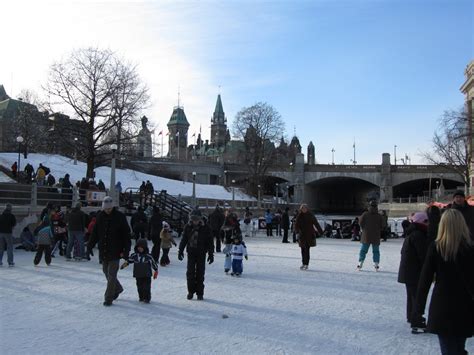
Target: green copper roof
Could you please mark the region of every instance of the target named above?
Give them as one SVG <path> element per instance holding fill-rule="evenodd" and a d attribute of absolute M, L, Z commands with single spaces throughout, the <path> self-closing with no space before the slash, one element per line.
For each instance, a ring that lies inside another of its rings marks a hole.
<path fill-rule="evenodd" d="M 189 126 L 186 116 L 182 107 L 176 106 L 178 107 L 175 107 L 169 121 L 167 125 L 169 126 L 172 125 L 182 125 Z"/>
<path fill-rule="evenodd" d="M 213 122 L 218 123 L 224 123 L 225 121 L 225 116 L 222 103 L 220 93 L 217 98 L 217 100 L 214 113 L 213 116 Z"/>

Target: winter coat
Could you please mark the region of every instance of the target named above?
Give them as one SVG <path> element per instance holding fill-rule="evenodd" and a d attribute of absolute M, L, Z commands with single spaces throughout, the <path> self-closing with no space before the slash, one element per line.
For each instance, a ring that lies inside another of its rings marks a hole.
<path fill-rule="evenodd" d="M 137 211 L 136 213 L 132 215 L 130 223 L 133 230 L 134 229 L 137 227 L 143 227 L 145 226 L 147 222 L 147 218 L 144 212 L 142 211 Z"/>
<path fill-rule="evenodd" d="M 232 259 L 237 260 L 241 260 L 244 258 L 243 257 L 247 256 L 247 250 L 246 246 L 244 242 L 240 242 L 239 244 L 232 244 L 231 251 Z"/>
<path fill-rule="evenodd" d="M 209 255 L 213 255 L 214 246 L 211 231 L 209 227 L 205 225 L 200 222 L 198 225 L 193 225 L 191 221 L 185 226 L 182 238 L 179 247 L 179 252 L 182 253 L 184 252 L 184 248 L 186 247 L 187 253 L 196 254 L 202 254 L 209 253 Z"/>
<path fill-rule="evenodd" d="M 473 299 L 474 293 L 474 247 L 465 245 L 461 245 L 455 262 L 451 261 L 445 262 L 437 250 L 436 244 L 432 243 L 428 250 L 421 274 L 417 290 L 414 319 L 420 319 L 424 311 L 428 294 L 435 275 L 436 279 L 430 302 L 427 329 L 431 333 L 447 336 L 472 337 L 474 329 L 474 303 Z"/>
<path fill-rule="evenodd" d="M 153 257 L 149 254 L 147 249 L 142 254 L 137 251 L 129 256 L 127 260 L 128 263 L 134 263 L 133 273 L 133 277 L 138 278 L 148 278 L 152 277 L 153 271 L 151 270 L 157 271 L 158 267 Z"/>
<path fill-rule="evenodd" d="M 170 249 L 174 243 L 175 246 L 177 244 L 172 236 L 171 232 L 163 229 L 160 234 L 161 242 L 161 247 L 164 249 Z"/>
<path fill-rule="evenodd" d="M 220 230 L 224 222 L 225 217 L 223 212 L 218 208 L 216 208 L 209 216 L 209 220 L 208 222 L 211 229 L 211 230 L 216 231 Z"/>
<path fill-rule="evenodd" d="M 469 229 L 471 240 L 474 240 L 474 206 L 471 206 L 465 202 L 464 205 L 458 205 L 454 203 L 452 203 L 451 208 L 455 209 L 462 213 L 463 216 Z"/>
<path fill-rule="evenodd" d="M 286 210 L 282 215 L 281 227 L 284 229 L 289 229 L 290 227 L 290 221 L 289 214 Z"/>
<path fill-rule="evenodd" d="M 159 236 L 162 230 L 162 224 L 163 220 L 162 216 L 159 212 L 155 212 L 151 217 L 150 219 L 149 226 L 149 233 L 152 238 L 157 237 Z"/>
<path fill-rule="evenodd" d="M 298 242 L 301 247 L 312 247 L 316 246 L 316 232 L 322 234 L 323 232 L 321 227 L 315 216 L 309 211 L 305 213 L 301 212 L 297 215 L 295 223 L 295 229 L 299 236 Z"/>
<path fill-rule="evenodd" d="M 2 214 L 0 216 L 0 233 L 11 234 L 14 226 L 16 225 L 16 219 L 14 215 L 8 210 L 4 210 Z"/>
<path fill-rule="evenodd" d="M 241 237 L 242 234 L 237 216 L 233 213 L 232 213 L 225 217 L 224 222 L 221 229 L 223 237 L 225 244 L 230 244 L 233 242 L 233 238 L 237 235 L 237 236 Z"/>
<path fill-rule="evenodd" d="M 104 210 L 99 212 L 96 218 L 96 222 L 88 243 L 88 250 L 92 250 L 96 243 L 98 243 L 99 255 L 99 260 L 107 260 L 107 261 L 120 259 L 122 257 L 126 259 L 128 257 L 131 245 L 130 238 L 130 229 L 124 214 L 118 211 L 114 208 L 109 216 Z"/>
<path fill-rule="evenodd" d="M 384 219 L 384 217 L 379 214 L 377 208 L 370 206 L 367 212 L 366 210 L 359 219 L 359 223 L 362 230 L 361 243 L 367 244 L 380 245 L 381 232 L 386 226 Z"/>
<path fill-rule="evenodd" d="M 421 224 L 413 223 L 409 228 L 407 232 L 408 234 L 404 241 L 401 251 L 401 258 L 398 276 L 398 282 L 410 285 L 417 285 L 429 245 L 434 241 L 427 234 L 427 227 Z"/>
<path fill-rule="evenodd" d="M 244 213 L 243 220 L 244 224 L 248 224 L 247 225 L 251 223 L 252 215 L 254 214 L 248 210 L 247 209 Z"/>
<path fill-rule="evenodd" d="M 38 231 L 37 238 L 37 244 L 40 245 L 51 245 L 53 242 L 53 235 L 51 231 L 51 227 L 49 226 L 45 226 Z"/>
<path fill-rule="evenodd" d="M 68 229 L 71 231 L 78 231 L 83 232 L 87 227 L 88 222 L 88 218 L 87 214 L 83 212 L 80 208 L 74 207 L 68 216 Z"/>
<path fill-rule="evenodd" d="M 266 224 L 272 224 L 273 220 L 273 214 L 270 212 L 265 212 L 265 216 L 264 216 Z"/>

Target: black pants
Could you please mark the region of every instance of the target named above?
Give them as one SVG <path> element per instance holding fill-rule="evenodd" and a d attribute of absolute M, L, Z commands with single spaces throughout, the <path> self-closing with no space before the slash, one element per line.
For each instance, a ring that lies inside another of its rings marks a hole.
<path fill-rule="evenodd" d="M 163 254 L 160 260 L 160 265 L 165 266 L 165 265 L 169 265 L 170 262 L 169 255 L 170 248 L 163 248 Z"/>
<path fill-rule="evenodd" d="M 188 293 L 191 294 L 203 295 L 204 291 L 204 279 L 205 271 L 206 253 L 188 253 L 187 271 L 186 275 L 187 277 L 187 281 Z"/>
<path fill-rule="evenodd" d="M 293 239 L 293 243 L 296 243 L 296 231 L 293 231 L 292 233 Z"/>
<path fill-rule="evenodd" d="M 102 269 L 107 281 L 107 286 L 106 290 L 104 294 L 104 300 L 107 302 L 111 302 L 118 297 L 118 296 L 123 290 L 122 286 L 117 278 L 117 272 L 118 274 L 120 259 L 116 259 L 114 260 L 102 260 Z"/>
<path fill-rule="evenodd" d="M 139 296 L 139 300 L 150 301 L 151 299 L 151 277 L 145 277 L 143 278 L 136 278 L 136 282 L 138 294 Z"/>
<path fill-rule="evenodd" d="M 442 355 L 456 355 L 467 354 L 465 347 L 466 339 L 465 337 L 451 336 L 446 336 L 438 335 L 441 351 Z"/>
<path fill-rule="evenodd" d="M 272 224 L 270 223 L 269 222 L 266 226 L 266 228 L 267 236 L 271 236 L 273 235 L 272 228 Z"/>
<path fill-rule="evenodd" d="M 51 246 L 49 245 L 39 245 L 34 259 L 34 265 L 38 265 L 42 258 L 44 252 L 45 257 L 45 261 L 48 266 L 51 262 Z"/>
<path fill-rule="evenodd" d="M 146 238 L 145 233 L 145 225 L 141 224 L 135 226 L 133 231 L 136 240 Z"/>
<path fill-rule="evenodd" d="M 282 242 L 287 243 L 288 241 L 288 228 L 283 228 L 283 238 Z"/>
<path fill-rule="evenodd" d="M 413 313 L 412 315 L 413 309 L 413 305 L 414 307 L 416 297 L 417 285 L 415 284 L 406 284 L 407 302 L 406 314 L 407 316 L 407 321 L 410 322 L 412 321 Z"/>
<path fill-rule="evenodd" d="M 220 234 L 220 230 L 212 230 L 211 233 L 212 233 L 212 237 L 215 238 L 216 243 L 215 246 L 215 251 L 217 252 L 221 252 L 221 243 Z"/>
<path fill-rule="evenodd" d="M 278 223 L 276 223 L 275 226 L 275 230 L 276 236 L 281 236 L 281 225 Z"/>
<path fill-rule="evenodd" d="M 160 256 L 161 246 L 161 239 L 159 234 L 157 235 L 152 235 L 152 240 L 153 246 L 151 252 L 151 254 L 156 263 L 157 262 L 158 262 Z"/>
<path fill-rule="evenodd" d="M 309 265 L 310 257 L 310 247 L 308 246 L 301 246 L 302 262 L 303 265 Z"/>

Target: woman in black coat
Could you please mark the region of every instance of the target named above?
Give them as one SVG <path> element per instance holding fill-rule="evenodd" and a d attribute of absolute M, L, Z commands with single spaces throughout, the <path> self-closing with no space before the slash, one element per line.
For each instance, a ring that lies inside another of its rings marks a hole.
<path fill-rule="evenodd" d="M 406 285 L 407 303 L 406 312 L 407 322 L 411 323 L 412 319 L 413 307 L 415 300 L 418 282 L 425 258 L 429 245 L 434 239 L 429 238 L 427 234 L 428 226 L 428 215 L 424 212 L 417 212 L 412 217 L 412 222 L 407 230 L 407 235 L 404 241 L 401 251 L 401 258 L 398 276 L 398 282 Z M 411 331 L 415 333 L 419 330 L 415 328 Z M 422 328 L 427 328 L 424 324 Z"/>
<path fill-rule="evenodd" d="M 430 304 L 427 327 L 428 331 L 438 335 L 442 354 L 466 354 L 465 347 L 466 339 L 473 335 L 474 326 L 473 317 L 474 307 L 473 303 L 474 289 L 474 248 L 470 239 L 468 228 L 461 213 L 453 209 L 449 209 L 442 216 L 439 226 L 437 239 L 429 247 L 418 285 L 416 301 L 412 324 L 415 328 L 421 323 L 428 293 L 434 277 L 436 274 L 435 284 Z"/>

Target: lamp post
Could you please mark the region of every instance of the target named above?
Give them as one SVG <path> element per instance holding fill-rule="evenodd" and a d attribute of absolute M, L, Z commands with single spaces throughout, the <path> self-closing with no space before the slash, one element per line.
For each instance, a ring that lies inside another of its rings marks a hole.
<path fill-rule="evenodd" d="M 258 208 L 261 208 L 261 185 L 259 185 L 261 184 L 257 185 L 258 189 Z"/>
<path fill-rule="evenodd" d="M 192 195 L 193 205 L 196 206 L 196 191 L 195 187 L 196 183 L 196 172 L 194 171 L 192 172 L 193 180 L 193 184 Z"/>
<path fill-rule="evenodd" d="M 336 164 L 334 162 L 334 154 L 335 150 L 333 147 L 331 151 L 332 153 L 332 165 Z"/>
<path fill-rule="evenodd" d="M 77 143 L 78 139 L 76 136 L 74 139 L 74 165 L 77 165 Z"/>
<path fill-rule="evenodd" d="M 112 151 L 111 169 L 110 188 L 110 194 L 113 200 L 115 206 L 116 201 L 115 186 L 115 153 L 117 149 L 117 144 L 112 144 L 111 143 L 110 148 Z"/>
<path fill-rule="evenodd" d="M 235 185 L 235 180 L 232 180 L 232 207 L 236 208 L 235 207 L 235 190 L 234 183 Z"/>
<path fill-rule="evenodd" d="M 227 186 L 227 175 L 228 171 L 226 170 L 224 170 L 224 186 Z"/>
<path fill-rule="evenodd" d="M 24 140 L 22 136 L 18 136 L 16 139 L 16 140 L 18 144 L 18 154 L 17 171 L 17 180 L 19 181 L 20 172 L 21 170 L 20 166 L 21 158 L 21 144 L 22 144 Z"/>
<path fill-rule="evenodd" d="M 278 191 L 279 185 L 277 182 L 275 185 L 275 203 L 277 206 L 278 202 Z"/>
<path fill-rule="evenodd" d="M 286 194 L 287 198 L 287 204 L 291 203 L 290 202 L 290 198 L 289 193 L 290 186 L 288 185 L 286 186 L 287 192 Z"/>
<path fill-rule="evenodd" d="M 394 145 L 394 165 L 396 166 L 397 164 L 397 160 L 396 155 L 397 145 Z"/>

